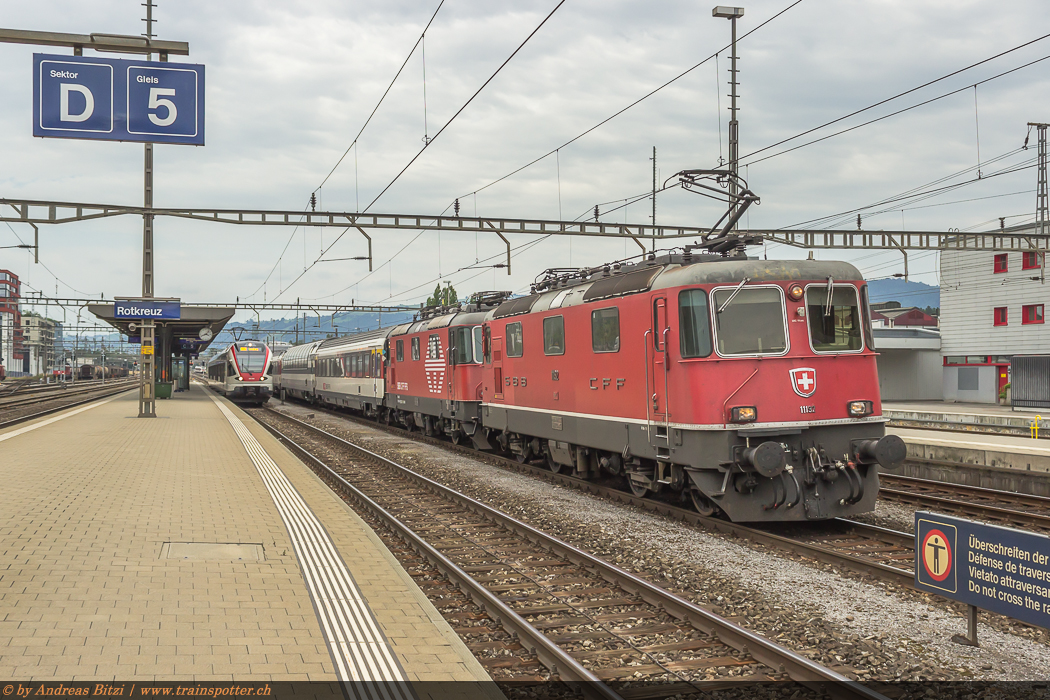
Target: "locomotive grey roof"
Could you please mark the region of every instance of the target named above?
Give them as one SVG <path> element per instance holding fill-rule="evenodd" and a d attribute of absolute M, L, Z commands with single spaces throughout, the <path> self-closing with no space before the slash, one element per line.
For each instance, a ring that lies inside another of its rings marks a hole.
<path fill-rule="evenodd" d="M 680 286 L 707 284 L 739 284 L 746 277 L 752 282 L 787 281 L 795 280 L 804 281 L 825 281 L 829 275 L 837 281 L 854 281 L 864 279 L 858 269 L 849 263 L 833 261 L 783 260 L 728 260 L 668 268 L 655 280 L 651 289 L 663 289 Z"/>
<path fill-rule="evenodd" d="M 615 275 L 596 280 L 587 290 L 582 299 L 586 302 L 641 292 L 650 289 L 653 281 L 663 268 L 658 265 L 651 268 L 645 268 L 621 275 Z"/>
<path fill-rule="evenodd" d="M 500 305 L 495 311 L 493 317 L 498 318 L 527 313 L 530 311 L 533 305 L 539 298 L 538 294 L 528 296 L 509 300 Z"/>

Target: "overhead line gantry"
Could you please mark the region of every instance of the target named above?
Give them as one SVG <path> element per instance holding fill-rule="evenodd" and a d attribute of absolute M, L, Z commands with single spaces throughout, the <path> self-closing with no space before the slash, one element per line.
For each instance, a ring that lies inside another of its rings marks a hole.
<path fill-rule="evenodd" d="M 371 238 L 365 230 L 427 230 L 496 234 L 507 246 L 506 268 L 510 274 L 511 245 L 505 234 L 557 235 L 632 239 L 647 253 L 642 240 L 702 239 L 717 232 L 706 227 L 514 218 L 431 215 L 248 209 L 182 208 L 151 208 L 127 205 L 0 198 L 0 222 L 51 225 L 124 216 L 165 216 L 205 222 L 255 226 L 298 226 L 356 228 L 368 241 L 368 263 L 372 270 Z M 833 229 L 811 230 L 781 229 L 746 229 L 746 236 L 759 236 L 769 242 L 805 249 L 932 250 L 976 250 L 999 251 L 1026 250 L 1047 251 L 1050 247 L 1050 236 L 1003 231 L 974 233 L 955 231 L 874 231 Z"/>

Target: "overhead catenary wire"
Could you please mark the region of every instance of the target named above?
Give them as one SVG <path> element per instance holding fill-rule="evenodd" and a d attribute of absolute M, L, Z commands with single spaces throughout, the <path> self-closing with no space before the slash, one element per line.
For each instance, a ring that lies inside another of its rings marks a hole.
<path fill-rule="evenodd" d="M 577 135 L 542 155 L 481 187 L 477 188 L 472 192 L 480 192 L 499 183 L 536 164 L 596 130 L 679 80 L 710 61 L 719 53 L 729 48 L 729 44 L 708 56 L 698 63 L 688 68 L 611 115 Z M 802 2 L 802 0 L 796 0 L 789 5 L 741 36 L 737 40 L 738 44 L 752 34 L 758 31 Z"/>
<path fill-rule="evenodd" d="M 429 139 L 415 155 L 373 199 L 362 211 L 367 211 L 385 194 L 431 145 L 496 77 L 502 70 L 538 32 L 567 0 L 560 0 L 551 11 L 492 74 L 448 120 L 438 131 L 433 138 Z M 321 256 L 289 284 L 285 291 L 289 289 L 311 269 L 315 266 L 322 257 L 326 253 L 340 241 L 350 227 L 347 227 L 336 237 L 335 241 L 324 250 Z"/>
<path fill-rule="evenodd" d="M 741 160 L 745 159 L 779 146 L 855 116 L 949 78 L 1046 39 L 1050 37 L 1050 32 L 1034 39 L 942 76 L 884 99 L 860 109 L 771 144 L 743 156 Z"/>
<path fill-rule="evenodd" d="M 354 149 L 355 199 L 356 210 L 360 210 L 358 176 L 358 141 L 368 126 L 413 55 L 420 45 L 427 30 L 429 29 L 441 8 L 445 0 L 440 0 L 437 7 L 410 51 L 371 112 L 362 125 L 353 140 L 318 186 L 315 192 L 324 186 L 339 167 L 351 150 Z M 283 256 L 298 230 L 298 225 L 292 232 L 286 245 L 274 266 L 263 282 L 248 298 L 255 296 L 266 284 L 272 275 L 273 271 L 279 267 Z M 425 108 L 425 93 L 424 95 L 424 110 Z M 283 288 L 279 291 L 284 292 Z"/>
<path fill-rule="evenodd" d="M 971 89 L 977 86 L 1000 78 L 1049 59 L 1050 55 L 1047 55 L 972 84 L 957 89 L 867 121 L 815 139 L 799 145 L 753 160 L 747 161 L 747 165 L 759 163 L 815 144 L 887 119 Z M 746 156 L 747 158 L 767 149 L 767 147 Z"/>

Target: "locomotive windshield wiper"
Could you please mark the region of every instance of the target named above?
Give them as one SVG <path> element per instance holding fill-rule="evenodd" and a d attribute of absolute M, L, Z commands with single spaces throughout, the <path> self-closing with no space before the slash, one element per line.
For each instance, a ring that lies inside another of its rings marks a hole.
<path fill-rule="evenodd" d="M 826 305 L 824 316 L 830 316 L 831 314 L 833 297 L 833 277 L 829 275 L 828 280 L 828 287 Z"/>
<path fill-rule="evenodd" d="M 744 285 L 750 281 L 750 277 L 745 277 L 737 287 L 733 291 L 727 300 L 718 308 L 716 313 L 722 313 L 730 304 L 738 293 L 740 292 Z"/>

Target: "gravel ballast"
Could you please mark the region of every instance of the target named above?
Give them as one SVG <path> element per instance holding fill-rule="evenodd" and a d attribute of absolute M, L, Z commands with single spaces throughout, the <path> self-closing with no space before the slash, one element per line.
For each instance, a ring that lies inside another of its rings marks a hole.
<path fill-rule="evenodd" d="M 636 573 L 850 677 L 865 680 L 1043 680 L 1050 674 L 1050 651 L 1045 632 L 1011 624 L 1003 619 L 979 625 L 980 649 L 950 643 L 951 634 L 965 633 L 965 623 L 955 605 L 853 572 L 847 572 L 725 536 L 490 465 L 434 446 L 423 444 L 308 407 L 272 402 L 274 408 L 355 442 Z M 913 511 L 903 506 L 881 502 L 876 512 L 859 519 L 895 529 L 909 530 Z"/>

